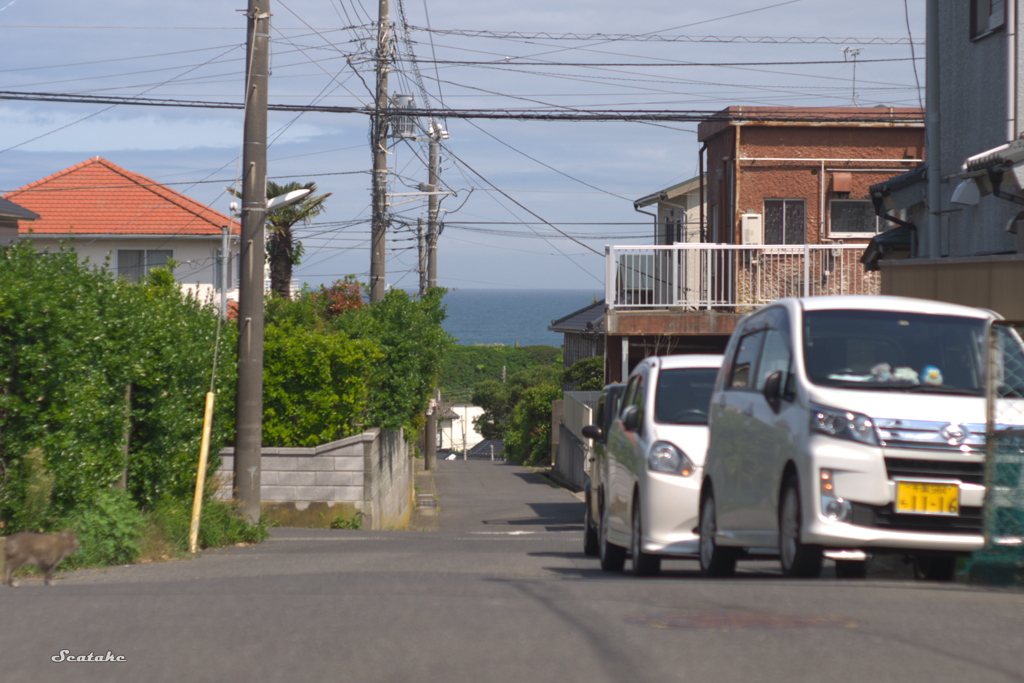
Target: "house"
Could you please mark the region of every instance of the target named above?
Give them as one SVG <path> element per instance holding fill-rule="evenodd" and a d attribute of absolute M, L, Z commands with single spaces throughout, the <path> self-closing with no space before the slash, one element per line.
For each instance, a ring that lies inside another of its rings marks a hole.
<path fill-rule="evenodd" d="M 701 242 L 706 241 L 702 231 L 704 208 L 703 194 L 704 176 L 698 176 L 634 201 L 634 210 L 655 217 L 654 244 L 667 244 Z M 655 213 L 643 210 L 653 206 Z"/>
<path fill-rule="evenodd" d="M 547 329 L 554 332 L 563 334 L 563 370 L 567 370 L 578 361 L 597 356 L 604 356 L 605 344 L 604 318 L 605 314 L 605 302 L 601 300 L 553 321 Z M 565 381 L 563 385 L 563 391 L 573 391 L 578 383 Z"/>
<path fill-rule="evenodd" d="M 10 244 L 17 241 L 19 237 L 19 221 L 33 221 L 39 219 L 39 215 L 4 198 L 0 198 L 0 245 Z"/>
<path fill-rule="evenodd" d="M 728 107 L 698 124 L 700 174 L 693 180 L 637 200 L 635 207 L 657 205 L 654 246 L 609 246 L 606 255 L 606 379 L 620 382 L 637 362 L 650 355 L 721 352 L 738 319 L 746 312 L 781 297 L 832 294 L 879 294 L 879 274 L 865 270 L 859 259 L 873 238 L 890 226 L 875 213 L 870 186 L 920 166 L 924 152 L 924 115 L 921 109 Z M 696 211 L 700 217 L 694 230 L 678 232 L 679 219 Z M 672 201 L 687 193 L 696 200 Z M 684 214 L 668 214 L 674 208 Z"/>
<path fill-rule="evenodd" d="M 146 275 L 152 268 L 164 266 L 173 259 L 175 276 L 183 288 L 208 301 L 221 286 L 220 256 L 225 241 L 228 245 L 227 290 L 237 290 L 237 264 L 239 223 L 174 190 L 99 157 L 95 157 L 6 194 L 3 198 L 10 203 L 15 201 L 35 217 L 30 224 L 19 223 L 19 239 L 30 240 L 38 250 L 57 250 L 65 240 L 77 250 L 82 259 L 94 264 L 109 263 L 109 267 L 120 276 L 136 280 Z"/>
<path fill-rule="evenodd" d="M 996 0 L 972 0 L 954 3 L 927 2 L 927 162 L 918 174 L 900 176 L 878 183 L 872 190 L 880 214 L 904 216 L 900 227 L 878 237 L 863 255 L 867 266 L 879 268 L 882 293 L 922 297 L 989 308 L 1017 321 L 1024 318 L 1024 228 L 1024 139 L 1024 126 L 1019 68 L 1024 54 L 1019 37 L 1024 26 L 1015 2 Z"/>

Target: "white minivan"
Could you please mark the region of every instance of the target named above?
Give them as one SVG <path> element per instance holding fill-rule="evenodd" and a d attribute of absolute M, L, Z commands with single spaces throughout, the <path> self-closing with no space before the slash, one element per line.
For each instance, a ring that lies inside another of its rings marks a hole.
<path fill-rule="evenodd" d="M 838 577 L 863 577 L 870 554 L 897 552 L 913 561 L 920 577 L 942 580 L 952 579 L 957 557 L 981 549 L 985 435 L 984 342 L 989 323 L 998 316 L 989 311 L 932 301 L 887 296 L 825 297 L 780 300 L 742 318 L 730 340 L 710 404 L 709 440 L 700 499 L 700 565 L 704 575 L 730 575 L 739 557 L 777 552 L 786 576 L 817 576 L 824 556 L 834 560 Z"/>

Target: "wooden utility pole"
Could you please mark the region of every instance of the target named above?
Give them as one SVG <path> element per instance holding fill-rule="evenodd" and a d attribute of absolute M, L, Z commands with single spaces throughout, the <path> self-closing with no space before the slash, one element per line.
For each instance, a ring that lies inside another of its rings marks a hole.
<path fill-rule="evenodd" d="M 372 192 L 373 196 L 370 277 L 370 302 L 383 300 L 386 287 L 386 236 L 388 203 L 387 192 L 387 147 L 389 123 L 387 112 L 389 104 L 388 87 L 391 54 L 390 15 L 389 0 L 379 0 L 378 38 L 376 60 L 376 104 L 371 126 L 371 143 L 373 147 L 373 161 Z"/>
<path fill-rule="evenodd" d="M 264 237 L 266 206 L 266 142 L 269 66 L 270 0 L 248 0 L 247 56 L 244 131 L 241 224 L 241 275 L 239 293 L 238 369 L 236 407 L 236 433 L 234 463 L 234 495 L 241 505 L 241 511 L 252 523 L 259 520 L 261 506 L 260 487 L 262 427 L 264 312 Z"/>

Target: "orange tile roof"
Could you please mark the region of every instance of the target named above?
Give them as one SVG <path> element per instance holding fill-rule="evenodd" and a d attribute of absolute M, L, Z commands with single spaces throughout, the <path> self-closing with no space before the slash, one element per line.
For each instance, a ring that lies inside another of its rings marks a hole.
<path fill-rule="evenodd" d="M 220 235 L 222 226 L 228 225 L 232 234 L 240 234 L 240 223 L 144 176 L 128 171 L 100 157 L 95 157 L 8 193 L 2 196 L 38 214 L 40 218 L 32 223 L 19 226 L 19 232 L 40 234 L 169 235 Z"/>

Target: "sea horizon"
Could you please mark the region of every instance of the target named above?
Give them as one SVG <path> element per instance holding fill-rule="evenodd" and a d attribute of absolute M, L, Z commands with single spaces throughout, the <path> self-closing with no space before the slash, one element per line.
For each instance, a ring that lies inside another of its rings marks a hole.
<path fill-rule="evenodd" d="M 526 346 L 541 345 L 562 347 L 564 335 L 547 330 L 551 323 L 587 306 L 603 297 L 603 291 L 596 289 L 549 289 L 451 288 L 444 297 L 448 315 L 442 326 L 463 345 L 494 344 Z"/>

